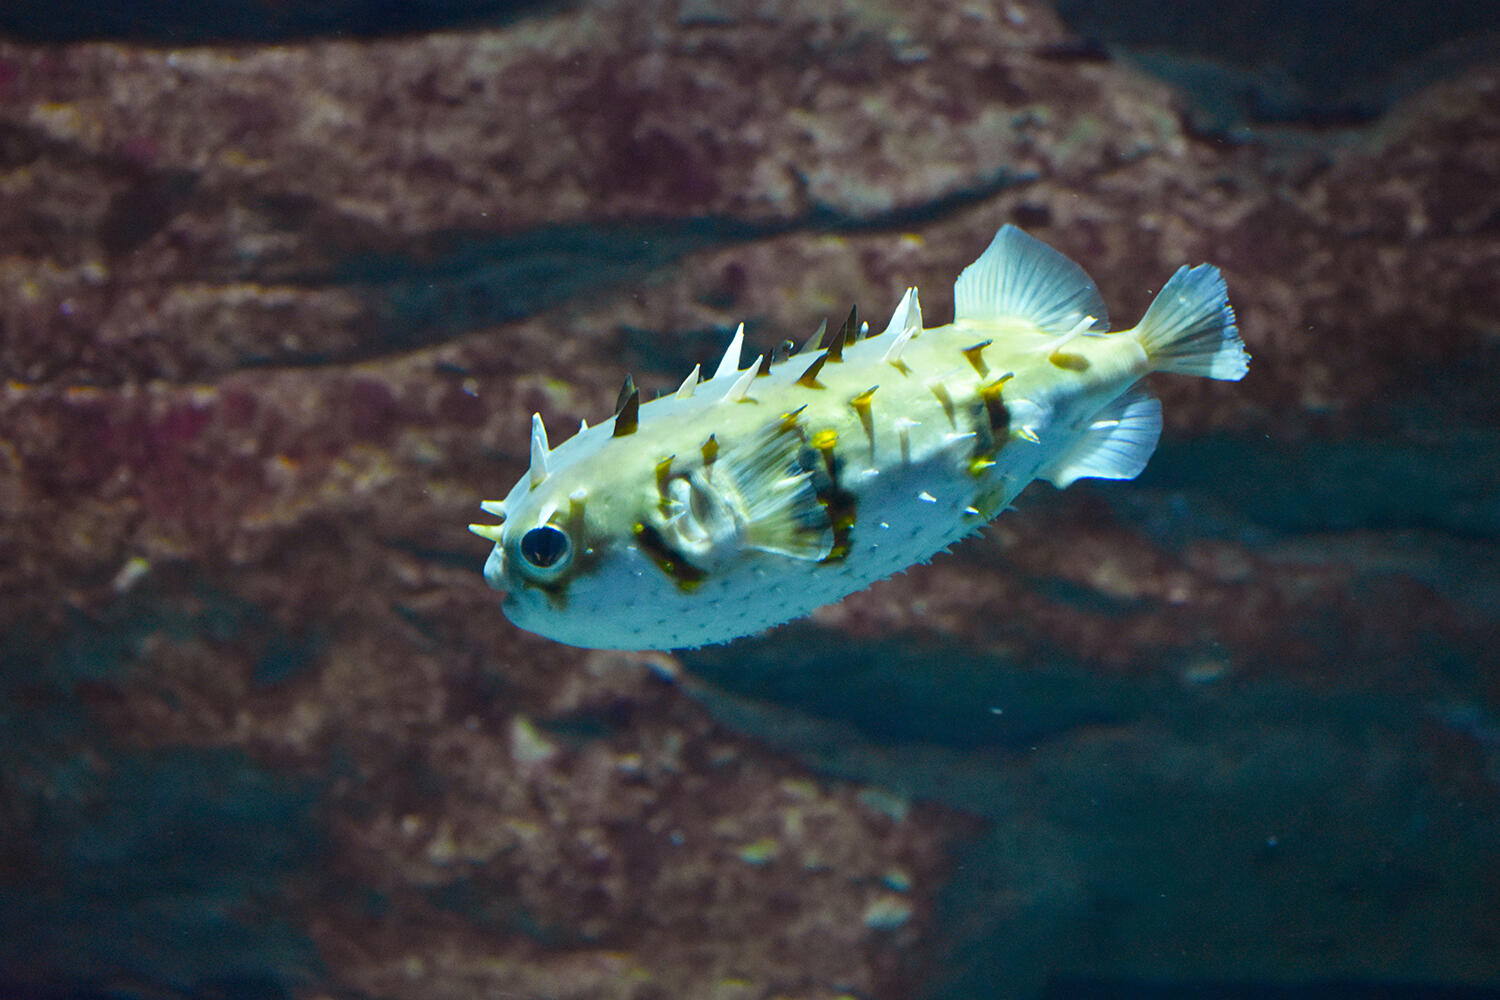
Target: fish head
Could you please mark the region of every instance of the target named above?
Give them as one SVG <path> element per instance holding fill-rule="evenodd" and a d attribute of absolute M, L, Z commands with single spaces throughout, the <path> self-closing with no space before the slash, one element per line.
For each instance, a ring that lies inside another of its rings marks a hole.
<path fill-rule="evenodd" d="M 590 428 L 546 453 L 546 476 L 523 475 L 502 503 L 487 502 L 483 509 L 504 519 L 500 525 L 472 525 L 474 533 L 495 542 L 482 571 L 489 586 L 503 594 L 502 610 L 514 625 L 561 643 L 588 648 L 665 649 L 716 641 L 712 614 L 705 620 L 705 589 L 732 607 L 731 593 L 742 578 L 738 563 L 753 552 L 754 528 L 726 473 L 716 482 L 702 466 L 680 467 L 631 440 L 611 439 L 608 426 Z"/>

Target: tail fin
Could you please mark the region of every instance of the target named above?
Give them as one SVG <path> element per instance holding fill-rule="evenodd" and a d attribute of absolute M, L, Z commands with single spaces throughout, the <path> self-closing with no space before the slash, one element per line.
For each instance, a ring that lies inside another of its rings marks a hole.
<path fill-rule="evenodd" d="M 1248 370 L 1249 356 L 1237 331 L 1233 309 L 1228 303 L 1226 284 L 1217 267 L 1205 264 L 1191 268 L 1181 267 L 1160 291 L 1135 330 L 1155 370 L 1230 380 L 1242 379 Z"/>

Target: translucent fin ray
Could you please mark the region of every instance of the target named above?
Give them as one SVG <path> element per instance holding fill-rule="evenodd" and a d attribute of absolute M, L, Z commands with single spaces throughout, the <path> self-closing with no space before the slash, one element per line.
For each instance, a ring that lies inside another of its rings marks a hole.
<path fill-rule="evenodd" d="M 833 550 L 834 534 L 827 507 L 819 501 L 811 473 L 801 467 L 797 458 L 803 444 L 794 424 L 790 427 L 779 421 L 719 463 L 713 478 L 744 522 L 742 544 L 753 549 L 808 560 L 823 559 Z"/>
<path fill-rule="evenodd" d="M 1218 268 L 1205 264 L 1179 268 L 1154 299 L 1135 331 L 1155 370 L 1227 380 L 1239 380 L 1247 373 L 1249 356 L 1238 333 L 1233 310 L 1227 300 L 1227 287 Z"/>
<path fill-rule="evenodd" d="M 1057 335 L 1073 330 L 1085 317 L 1093 317 L 1092 329 L 1108 329 L 1107 308 L 1096 286 L 1080 266 L 1062 254 L 1009 223 L 1001 228 L 982 255 L 962 271 L 955 284 L 955 318 L 960 321 L 980 321 L 1019 316 L 1034 323 L 1045 332 Z"/>
<path fill-rule="evenodd" d="M 1131 390 L 1102 409 L 1071 448 L 1038 475 L 1064 489 L 1080 478 L 1133 479 L 1144 469 L 1158 442 L 1162 427 L 1162 411 L 1160 401 L 1139 388 Z"/>

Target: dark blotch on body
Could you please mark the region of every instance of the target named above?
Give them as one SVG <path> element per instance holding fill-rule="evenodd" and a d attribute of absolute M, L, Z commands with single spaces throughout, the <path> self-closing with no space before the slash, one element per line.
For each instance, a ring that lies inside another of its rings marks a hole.
<path fill-rule="evenodd" d="M 812 435 L 799 455 L 799 465 L 814 474 L 813 485 L 818 501 L 825 508 L 833 536 L 833 544 L 821 563 L 843 562 L 851 550 L 853 529 L 857 520 L 857 497 L 851 492 L 841 487 L 839 481 L 843 465 L 842 459 L 836 454 L 837 435 L 831 431 L 822 431 Z"/>
<path fill-rule="evenodd" d="M 641 547 L 663 573 L 673 580 L 682 591 L 690 592 L 697 588 L 706 577 L 706 573 L 685 559 L 682 555 L 672 548 L 655 528 L 643 523 L 637 523 L 633 530 Z"/>

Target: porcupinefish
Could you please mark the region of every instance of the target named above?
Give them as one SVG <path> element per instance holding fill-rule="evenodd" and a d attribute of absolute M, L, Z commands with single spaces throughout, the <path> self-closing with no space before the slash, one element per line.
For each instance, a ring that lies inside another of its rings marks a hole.
<path fill-rule="evenodd" d="M 741 369 L 742 325 L 709 380 L 696 367 L 675 393 L 644 403 L 628 376 L 613 418 L 550 447 L 540 416 L 533 416 L 529 469 L 504 500 L 481 505 L 502 523 L 469 527 L 494 544 L 483 571 L 512 623 L 562 643 L 593 648 L 664 650 L 728 641 L 788 621 L 930 558 L 994 518 L 1035 478 L 1063 488 L 1080 478 L 1131 479 L 1143 469 L 1161 434 L 1161 405 L 1138 383 L 1156 370 L 1235 381 L 1247 373 L 1248 360 L 1219 269 L 1206 264 L 1177 270 L 1133 329 L 1111 332 L 1096 284 L 1075 262 L 1008 224 L 955 282 L 955 322 L 924 330 L 916 288 L 907 289 L 883 333 L 863 338 L 854 314 L 825 345 L 821 333 L 799 353 L 773 364 L 764 357 Z"/>

